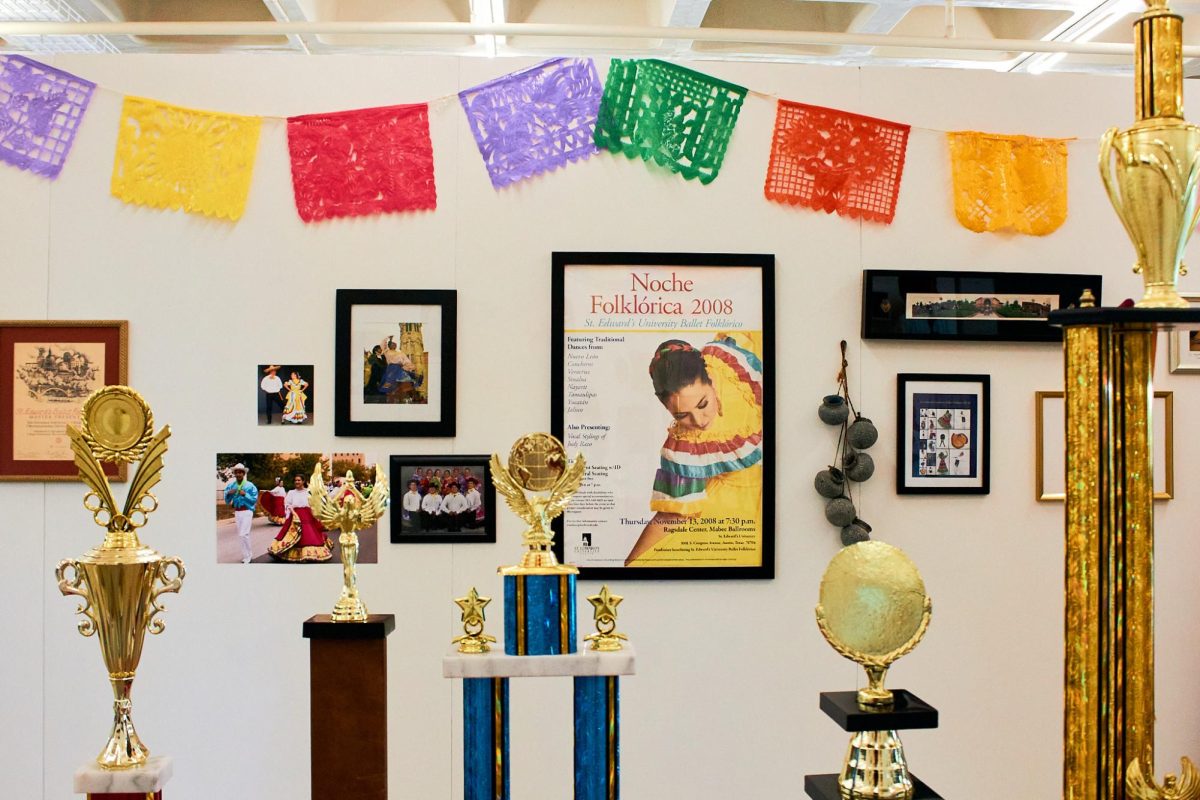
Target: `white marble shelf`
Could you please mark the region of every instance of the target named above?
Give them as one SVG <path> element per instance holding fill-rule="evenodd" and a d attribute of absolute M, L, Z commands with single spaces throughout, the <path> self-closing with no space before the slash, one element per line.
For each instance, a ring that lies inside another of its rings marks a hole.
<path fill-rule="evenodd" d="M 94 761 L 86 763 L 77 770 L 74 776 L 74 792 L 78 794 L 143 794 L 151 794 L 163 788 L 173 775 L 173 759 L 168 756 L 150 756 L 143 767 L 124 770 L 106 770 Z"/>
<path fill-rule="evenodd" d="M 447 678 L 544 677 L 573 677 L 633 675 L 636 670 L 635 652 L 631 644 L 625 643 L 623 650 L 612 652 L 600 652 L 583 649 L 574 654 L 525 656 L 510 656 L 498 650 L 483 654 L 460 654 L 455 647 L 443 659 L 443 675 Z"/>

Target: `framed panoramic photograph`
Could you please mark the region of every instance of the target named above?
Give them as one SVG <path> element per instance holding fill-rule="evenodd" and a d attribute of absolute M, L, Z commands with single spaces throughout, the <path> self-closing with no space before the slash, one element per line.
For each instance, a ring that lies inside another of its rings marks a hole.
<path fill-rule="evenodd" d="M 862 338 L 871 339 L 1055 342 L 1062 340 L 1061 329 L 1048 325 L 1049 312 L 1078 306 L 1084 290 L 1091 290 L 1098 306 L 1101 299 L 1102 279 L 1099 275 L 911 270 L 864 270 L 862 296 Z"/>
<path fill-rule="evenodd" d="M 21 481 L 77 481 L 78 473 L 65 429 L 68 424 L 79 426 L 83 403 L 93 391 L 107 385 L 127 384 L 128 326 L 127 321 L 35 321 L 0 321 L 0 480 Z M 124 481 L 127 477 L 127 465 L 105 464 L 103 468 L 111 481 Z"/>
<path fill-rule="evenodd" d="M 773 578 L 774 569 L 774 256 L 749 254 L 595 253 L 557 252 L 552 261 L 552 432 L 563 441 L 570 456 L 582 453 L 588 466 L 582 487 L 557 524 L 556 548 L 561 560 L 578 565 L 585 579 L 636 578 Z"/>
<path fill-rule="evenodd" d="M 1193 373 L 1200 372 L 1200 330 L 1173 330 L 1168 332 L 1169 342 L 1169 368 L 1171 373 Z M 1180 295 L 1194 307 L 1200 308 L 1200 294 L 1190 293 L 1184 293 Z"/>
<path fill-rule="evenodd" d="M 1065 452 L 1066 446 L 1065 423 L 1065 400 L 1063 391 L 1038 391 L 1035 396 L 1036 411 L 1035 498 L 1042 502 L 1065 501 Z M 1170 500 L 1174 498 L 1173 393 L 1169 391 L 1155 391 L 1152 417 L 1152 468 L 1155 500 Z"/>
<path fill-rule="evenodd" d="M 455 436 L 457 293 L 452 290 L 338 290 L 336 295 L 335 436 Z"/>
<path fill-rule="evenodd" d="M 990 375 L 921 374 L 911 373 L 897 375 L 897 494 L 989 494 L 990 433 Z"/>
<path fill-rule="evenodd" d="M 390 459 L 390 480 L 393 494 L 390 507 L 392 543 L 494 543 L 496 539 L 496 519 L 495 490 L 491 478 L 490 455 L 454 455 L 393 455 Z"/>

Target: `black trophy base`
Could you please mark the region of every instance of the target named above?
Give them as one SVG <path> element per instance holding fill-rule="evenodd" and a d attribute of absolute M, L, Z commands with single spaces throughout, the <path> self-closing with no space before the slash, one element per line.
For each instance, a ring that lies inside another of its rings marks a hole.
<path fill-rule="evenodd" d="M 841 800 L 837 774 L 805 775 L 805 791 L 807 795 L 815 800 Z M 914 786 L 913 800 L 943 800 L 943 798 L 914 776 L 909 774 Z"/>
<path fill-rule="evenodd" d="M 822 692 L 820 696 L 820 709 L 847 732 L 929 729 L 938 727 L 938 711 L 905 689 L 892 690 L 895 698 L 893 708 L 886 711 L 864 711 L 858 708 L 856 691 Z"/>

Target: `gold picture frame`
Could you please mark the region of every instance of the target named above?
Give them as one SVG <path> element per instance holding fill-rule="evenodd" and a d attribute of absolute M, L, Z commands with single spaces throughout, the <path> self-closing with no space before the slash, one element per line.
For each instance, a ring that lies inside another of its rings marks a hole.
<path fill-rule="evenodd" d="M 1047 477 L 1059 470 L 1047 467 L 1046 446 L 1051 437 L 1057 442 L 1057 452 L 1065 454 L 1065 419 L 1055 427 L 1053 423 L 1047 424 L 1046 400 L 1065 400 L 1063 391 L 1037 391 L 1035 395 L 1036 422 L 1035 452 L 1035 499 L 1040 502 L 1065 502 L 1065 471 L 1062 477 L 1063 490 L 1059 491 L 1056 485 L 1048 486 Z M 1155 500 L 1167 501 L 1174 498 L 1173 417 L 1173 391 L 1156 391 L 1154 395 L 1155 403 L 1154 428 L 1151 432 L 1151 438 L 1154 443 Z M 1158 477 L 1161 473 L 1163 479 L 1160 486 Z M 1161 460 L 1162 470 L 1158 469 Z M 1158 407 L 1160 400 L 1163 407 Z"/>
<path fill-rule="evenodd" d="M 1171 373 L 1200 373 L 1200 339 L 1200 331 L 1194 330 L 1169 330 L 1167 334 L 1169 342 L 1168 353 L 1169 359 L 1169 369 Z M 1200 308 L 1200 293 L 1181 293 L 1182 297 L 1195 307 Z"/>
<path fill-rule="evenodd" d="M 82 405 L 91 391 L 105 385 L 128 385 L 128 320 L 0 320 L 0 481 L 79 481 L 79 477 L 66 436 L 66 424 L 79 424 Z M 127 481 L 127 464 L 105 464 L 105 472 L 113 483 Z M 102 366 L 96 368 L 97 348 L 102 348 Z"/>

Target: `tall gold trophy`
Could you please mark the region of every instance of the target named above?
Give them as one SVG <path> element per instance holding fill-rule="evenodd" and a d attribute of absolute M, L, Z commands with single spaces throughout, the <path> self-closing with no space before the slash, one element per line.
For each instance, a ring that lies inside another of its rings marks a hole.
<path fill-rule="evenodd" d="M 1186 273 L 1181 260 L 1200 213 L 1196 192 L 1200 171 L 1200 129 L 1183 120 L 1183 19 L 1169 10 L 1167 0 L 1146 0 L 1148 9 L 1135 24 L 1135 97 L 1137 122 L 1127 130 L 1109 129 L 1100 142 L 1100 171 L 1109 196 L 1134 245 L 1137 260 L 1133 271 L 1142 273 L 1146 290 L 1138 308 L 1189 308 L 1176 289 L 1178 276 Z"/>
<path fill-rule="evenodd" d="M 97 633 L 114 695 L 114 721 L 111 735 L 96 760 L 104 769 L 119 770 L 142 766 L 150 753 L 136 732 L 131 716 L 131 689 L 141 655 L 145 632 L 162 633 L 165 625 L 156 615 L 165 608 L 158 602 L 161 594 L 179 591 L 186 572 L 181 559 L 165 557 L 140 542 L 136 529 L 144 526 L 159 503 L 151 491 L 160 481 L 170 428 L 166 425 L 154 435 L 152 411 L 137 392 L 126 386 L 107 386 L 92 394 L 83 406 L 81 428 L 67 427 L 75 463 L 88 490 L 83 502 L 95 522 L 106 530 L 104 542 L 80 558 L 60 561 L 55 573 L 61 593 L 84 598 L 76 613 L 84 615 L 77 627 L 84 637 Z M 101 463 L 140 462 L 120 512 Z"/>
<path fill-rule="evenodd" d="M 890 711 L 894 703 L 893 693 L 884 686 L 887 670 L 896 660 L 912 651 L 925 635 L 931 616 L 931 602 L 917 567 L 900 549 L 879 541 L 866 541 L 842 549 L 829 563 L 820 585 L 820 602 L 815 611 L 820 633 L 839 654 L 865 667 L 869 684 L 858 692 L 857 699 L 861 711 Z M 895 730 L 859 731 L 852 737 L 838 782 L 842 800 L 909 800 L 914 794 L 900 737 Z"/>
<path fill-rule="evenodd" d="M 581 454 L 569 462 L 563 445 L 556 437 L 545 433 L 534 433 L 521 437 L 511 448 L 507 468 L 495 453 L 491 458 L 491 468 L 495 487 L 504 496 L 509 507 L 529 526 L 522 534 L 525 551 L 516 571 L 546 570 L 577 574 L 577 568 L 559 563 L 552 549 L 554 534 L 550 523 L 561 514 L 580 486 L 585 472 L 585 461 Z"/>
<path fill-rule="evenodd" d="M 309 485 L 309 499 L 311 511 L 325 528 L 341 530 L 338 540 L 343 568 L 343 584 L 340 596 L 331 614 L 333 622 L 365 622 L 368 618 L 368 611 L 358 594 L 356 568 L 359 544 L 357 532 L 373 525 L 382 517 L 389 497 L 388 481 L 382 466 L 376 463 L 374 484 L 368 496 L 358 489 L 352 472 L 347 472 L 343 486 L 331 495 L 327 492 L 322 475 L 322 467 L 319 462 L 315 467 Z"/>

